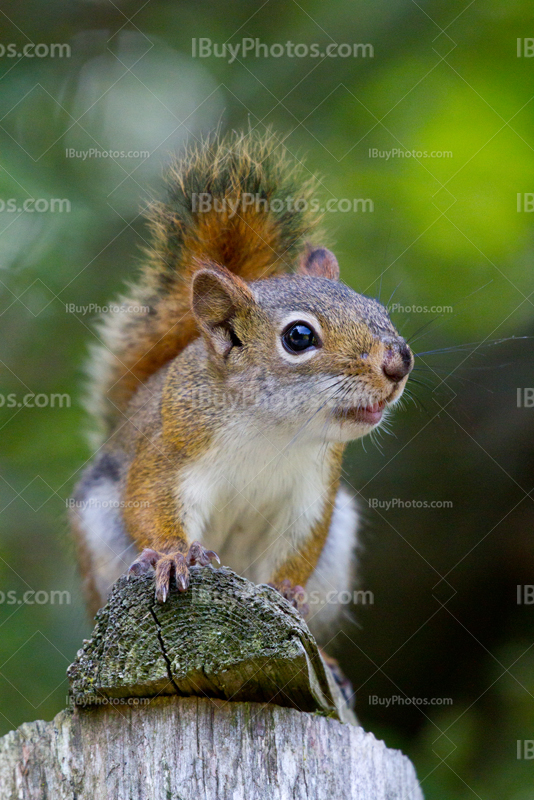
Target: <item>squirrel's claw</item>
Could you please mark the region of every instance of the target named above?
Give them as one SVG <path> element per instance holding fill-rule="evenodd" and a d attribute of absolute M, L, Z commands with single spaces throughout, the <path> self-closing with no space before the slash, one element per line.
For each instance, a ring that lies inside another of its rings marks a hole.
<path fill-rule="evenodd" d="M 170 582 L 174 565 L 174 557 L 171 555 L 160 555 L 160 556 L 156 564 L 156 572 L 155 581 L 156 585 L 155 592 L 156 601 L 160 603 L 165 603 L 169 593 L 170 586 Z"/>
<path fill-rule="evenodd" d="M 155 596 L 158 603 L 165 603 L 169 594 L 171 582 L 173 577 L 179 592 L 185 592 L 189 587 L 189 567 L 195 565 L 206 566 L 214 559 L 220 566 L 220 559 L 214 551 L 205 549 L 200 542 L 195 541 L 190 546 L 186 555 L 179 551 L 171 553 L 162 553 L 149 548 L 144 549 L 128 570 L 128 576 L 145 574 L 155 569 Z"/>
<path fill-rule="evenodd" d="M 177 587 L 180 592 L 185 592 L 189 586 L 189 571 L 186 557 L 181 553 L 174 554 L 174 566 L 175 580 Z"/>
<path fill-rule="evenodd" d="M 187 565 L 190 566 L 197 564 L 201 566 L 207 566 L 213 559 L 220 566 L 220 560 L 218 555 L 212 550 L 206 550 L 200 542 L 196 541 L 190 545 L 186 560 Z"/>
<path fill-rule="evenodd" d="M 309 606 L 305 601 L 306 596 L 305 589 L 299 585 L 293 585 L 289 579 L 285 579 L 278 583 L 269 583 L 268 585 L 276 590 L 305 618 L 308 616 L 310 611 Z"/>
<path fill-rule="evenodd" d="M 165 603 L 169 594 L 172 576 L 179 591 L 183 592 L 187 590 L 189 586 L 189 572 L 185 557 L 181 552 L 176 552 L 169 554 L 161 555 L 156 565 L 156 587 L 155 592 L 156 600 L 160 603 Z"/>
<path fill-rule="evenodd" d="M 145 574 L 153 570 L 158 560 L 161 556 L 161 554 L 154 550 L 149 548 L 145 548 L 135 561 L 130 566 L 128 570 L 128 579 L 133 575 L 140 575 Z"/>

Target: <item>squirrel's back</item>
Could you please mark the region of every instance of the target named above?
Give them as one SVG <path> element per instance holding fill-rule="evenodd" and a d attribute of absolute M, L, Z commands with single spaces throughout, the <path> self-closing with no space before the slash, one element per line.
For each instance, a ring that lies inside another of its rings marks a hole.
<path fill-rule="evenodd" d="M 312 201 L 315 184 L 312 178 L 303 178 L 299 161 L 288 158 L 284 145 L 272 135 L 263 137 L 250 133 L 210 139 L 190 148 L 169 170 L 167 201 L 152 204 L 148 217 L 152 235 L 138 283 L 130 285 L 128 295 L 121 297 L 118 310 L 103 318 L 98 329 L 102 344 L 92 348 L 90 406 L 100 422 L 102 432 L 110 432 L 120 419 L 133 394 L 153 374 L 182 351 L 198 334 L 190 305 L 190 287 L 194 271 L 212 262 L 222 265 L 248 282 L 295 271 L 299 257 L 318 219 Z"/>

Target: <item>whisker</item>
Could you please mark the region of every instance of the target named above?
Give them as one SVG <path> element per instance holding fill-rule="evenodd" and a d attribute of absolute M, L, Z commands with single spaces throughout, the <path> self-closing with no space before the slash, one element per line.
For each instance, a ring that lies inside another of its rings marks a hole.
<path fill-rule="evenodd" d="M 434 323 L 444 315 L 440 315 L 428 321 L 416 331 L 408 338 L 405 340 L 408 344 L 412 343 L 419 338 L 423 338 L 418 336 L 419 332 L 420 333 Z M 418 337 L 416 338 L 413 337 Z"/>
<path fill-rule="evenodd" d="M 412 400 L 416 406 L 419 404 L 428 417 L 431 418 L 431 414 L 430 413 L 420 398 L 414 395 L 406 389 L 405 389 L 403 394 L 407 394 L 409 400 Z"/>
<path fill-rule="evenodd" d="M 389 299 L 385 305 L 386 308 L 388 308 L 391 301 L 397 290 L 401 285 L 402 284 L 404 279 L 403 278 L 395 288 L 392 293 Z"/>
<path fill-rule="evenodd" d="M 346 376 L 343 376 L 336 385 L 335 391 L 312 413 L 289 442 L 283 449 L 280 454 L 280 458 L 284 455 L 286 451 L 294 444 L 303 431 L 323 408 L 326 406 L 335 395 L 338 389 L 339 384 L 340 384 L 346 380 Z"/>
<path fill-rule="evenodd" d="M 398 331 L 402 336 L 402 332 L 406 327 L 410 321 L 411 320 L 411 316 L 408 316 L 404 321 L 403 319 L 402 325 L 398 327 Z"/>
<path fill-rule="evenodd" d="M 455 308 L 473 295 L 485 288 L 493 282 L 493 278 L 490 281 L 474 290 L 457 301 L 452 308 Z M 445 313 L 442 313 L 429 322 L 424 325 L 407 340 L 407 342 L 414 341 L 418 341 L 414 337 L 434 322 L 445 317 Z M 428 335 L 428 331 L 417 338 L 424 338 L 424 336 Z M 446 319 L 452 319 L 459 314 L 453 314 L 453 315 Z M 403 325 L 404 328 L 405 323 Z"/>
<path fill-rule="evenodd" d="M 494 346 L 509 341 L 516 341 L 524 339 L 532 339 L 532 336 L 511 336 L 488 341 L 483 340 L 478 342 L 472 342 L 454 346 L 421 352 L 414 355 L 417 357 L 439 353 L 456 352 L 465 352 L 468 347 L 485 347 Z"/>
<path fill-rule="evenodd" d="M 491 371 L 508 367 L 513 366 L 514 362 L 504 362 L 506 363 L 495 365 L 473 366 L 468 366 L 460 367 L 459 369 L 474 371 Z M 450 368 L 434 366 L 430 367 L 414 367 L 412 371 L 440 372 L 450 372 Z"/>
<path fill-rule="evenodd" d="M 493 390 L 481 383 L 457 374 L 451 374 L 449 370 L 440 368 L 432 369 L 419 368 L 422 370 L 420 371 L 432 372 L 440 374 L 444 374 L 447 376 L 443 379 L 443 383 L 448 379 L 461 381 L 469 383 L 488 392 L 493 394 L 495 390 Z M 411 382 L 418 382 L 413 377 L 409 377 Z"/>
<path fill-rule="evenodd" d="M 414 376 L 410 376 L 410 383 L 413 384 L 420 385 L 428 389 L 433 389 L 432 384 L 426 383 L 413 377 Z"/>

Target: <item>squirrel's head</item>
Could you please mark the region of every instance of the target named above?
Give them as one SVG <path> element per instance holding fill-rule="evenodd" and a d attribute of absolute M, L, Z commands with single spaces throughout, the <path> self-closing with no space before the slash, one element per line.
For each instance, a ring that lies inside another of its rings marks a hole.
<path fill-rule="evenodd" d="M 413 364 L 413 354 L 405 341 L 395 330 L 384 307 L 377 301 L 357 293 L 338 280 L 339 271 L 336 259 L 328 250 L 308 248 L 303 256 L 298 274 L 261 280 L 248 284 L 224 268 L 214 265 L 199 269 L 193 277 L 192 307 L 197 323 L 206 341 L 210 360 L 225 388 L 246 414 L 247 409 L 253 409 L 255 423 L 294 434 L 302 430 L 304 435 L 329 441 L 348 441 L 365 435 L 380 423 L 385 413 L 401 396 Z"/>

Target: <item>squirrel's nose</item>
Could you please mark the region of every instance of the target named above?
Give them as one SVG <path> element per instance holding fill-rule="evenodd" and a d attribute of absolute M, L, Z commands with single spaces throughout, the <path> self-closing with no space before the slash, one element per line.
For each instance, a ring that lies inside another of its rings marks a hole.
<path fill-rule="evenodd" d="M 387 348 L 382 367 L 383 371 L 387 378 L 395 383 L 400 382 L 411 370 L 413 366 L 413 360 L 411 352 L 409 348 L 405 342 L 400 342 L 393 347 Z"/>

